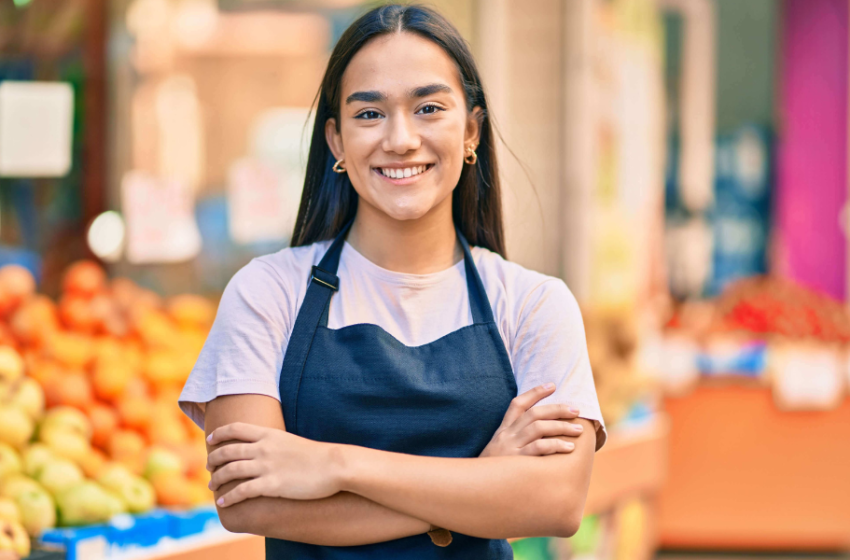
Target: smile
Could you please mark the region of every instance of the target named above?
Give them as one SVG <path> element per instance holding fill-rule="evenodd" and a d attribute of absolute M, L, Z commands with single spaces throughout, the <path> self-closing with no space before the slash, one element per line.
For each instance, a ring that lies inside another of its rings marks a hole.
<path fill-rule="evenodd" d="M 424 174 L 434 167 L 434 164 L 427 164 L 423 165 L 415 166 L 404 168 L 377 167 L 372 170 L 379 175 L 394 184 L 408 184 L 416 181 Z"/>

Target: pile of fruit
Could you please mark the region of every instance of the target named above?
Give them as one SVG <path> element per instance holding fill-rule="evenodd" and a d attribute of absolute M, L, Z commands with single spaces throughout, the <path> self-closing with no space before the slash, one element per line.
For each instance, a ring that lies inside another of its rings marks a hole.
<path fill-rule="evenodd" d="M 740 280 L 732 284 L 714 301 L 682 304 L 672 315 L 667 325 L 667 329 L 683 329 L 690 332 L 699 340 L 716 335 L 738 334 L 746 337 L 769 338 L 780 338 L 835 343 L 850 343 L 850 317 L 841 301 L 803 286 L 791 280 L 768 276 L 759 276 Z"/>
<path fill-rule="evenodd" d="M 165 300 L 125 279 L 108 280 L 103 270 L 91 261 L 80 261 L 66 270 L 58 303 L 36 292 L 34 279 L 27 270 L 13 265 L 0 268 L 0 551 L 13 550 L 23 557 L 29 552 L 29 536 L 56 525 L 83 525 L 105 521 L 120 512 L 141 513 L 157 505 L 185 507 L 211 501 L 203 432 L 181 413 L 177 404 L 179 393 L 202 347 L 215 314 L 215 304 L 199 296 L 184 295 Z"/>

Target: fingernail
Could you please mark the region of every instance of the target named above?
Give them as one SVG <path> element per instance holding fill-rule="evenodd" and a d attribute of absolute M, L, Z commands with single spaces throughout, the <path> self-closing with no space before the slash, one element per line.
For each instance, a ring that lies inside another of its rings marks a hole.
<path fill-rule="evenodd" d="M 574 414 L 578 414 L 580 412 L 579 409 L 578 409 L 574 407 L 570 407 L 570 412 Z"/>
<path fill-rule="evenodd" d="M 578 432 L 582 432 L 583 430 L 583 426 L 579 424 L 578 424 L 573 428 Z"/>
<path fill-rule="evenodd" d="M 208 484 L 208 488 L 211 490 L 212 489 L 211 482 L 211 480 Z"/>
<path fill-rule="evenodd" d="M 555 384 L 551 382 L 544 384 L 544 389 L 549 390 L 553 389 L 555 386 Z"/>
<path fill-rule="evenodd" d="M 211 443 L 213 434 L 211 432 L 207 437 L 206 439 L 207 443 Z"/>
<path fill-rule="evenodd" d="M 216 502 L 218 506 L 223 506 L 224 502 L 223 498 L 219 498 Z"/>

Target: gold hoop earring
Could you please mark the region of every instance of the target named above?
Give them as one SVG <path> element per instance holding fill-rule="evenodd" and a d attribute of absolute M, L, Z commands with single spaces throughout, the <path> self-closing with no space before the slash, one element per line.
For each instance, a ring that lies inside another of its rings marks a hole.
<path fill-rule="evenodd" d="M 475 151 L 475 146 L 469 146 L 467 149 L 467 154 L 464 158 L 464 160 L 467 164 L 474 165 L 477 161 L 477 154 Z"/>
<path fill-rule="evenodd" d="M 341 167 L 340 164 L 344 162 L 344 158 L 336 161 L 332 168 L 334 172 L 339 173 L 344 173 L 347 171 L 345 167 Z"/>

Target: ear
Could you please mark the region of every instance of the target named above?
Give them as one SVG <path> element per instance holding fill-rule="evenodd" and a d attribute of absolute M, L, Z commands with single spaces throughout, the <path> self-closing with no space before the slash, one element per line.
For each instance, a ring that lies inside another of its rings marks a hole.
<path fill-rule="evenodd" d="M 342 145 L 341 134 L 336 129 L 336 119 L 332 118 L 328 118 L 325 125 L 325 134 L 327 143 L 336 160 L 344 159 L 344 150 Z"/>
<path fill-rule="evenodd" d="M 484 114 L 483 109 L 477 105 L 468 115 L 464 139 L 464 146 L 471 144 L 478 145 L 480 142 L 480 132 Z"/>

